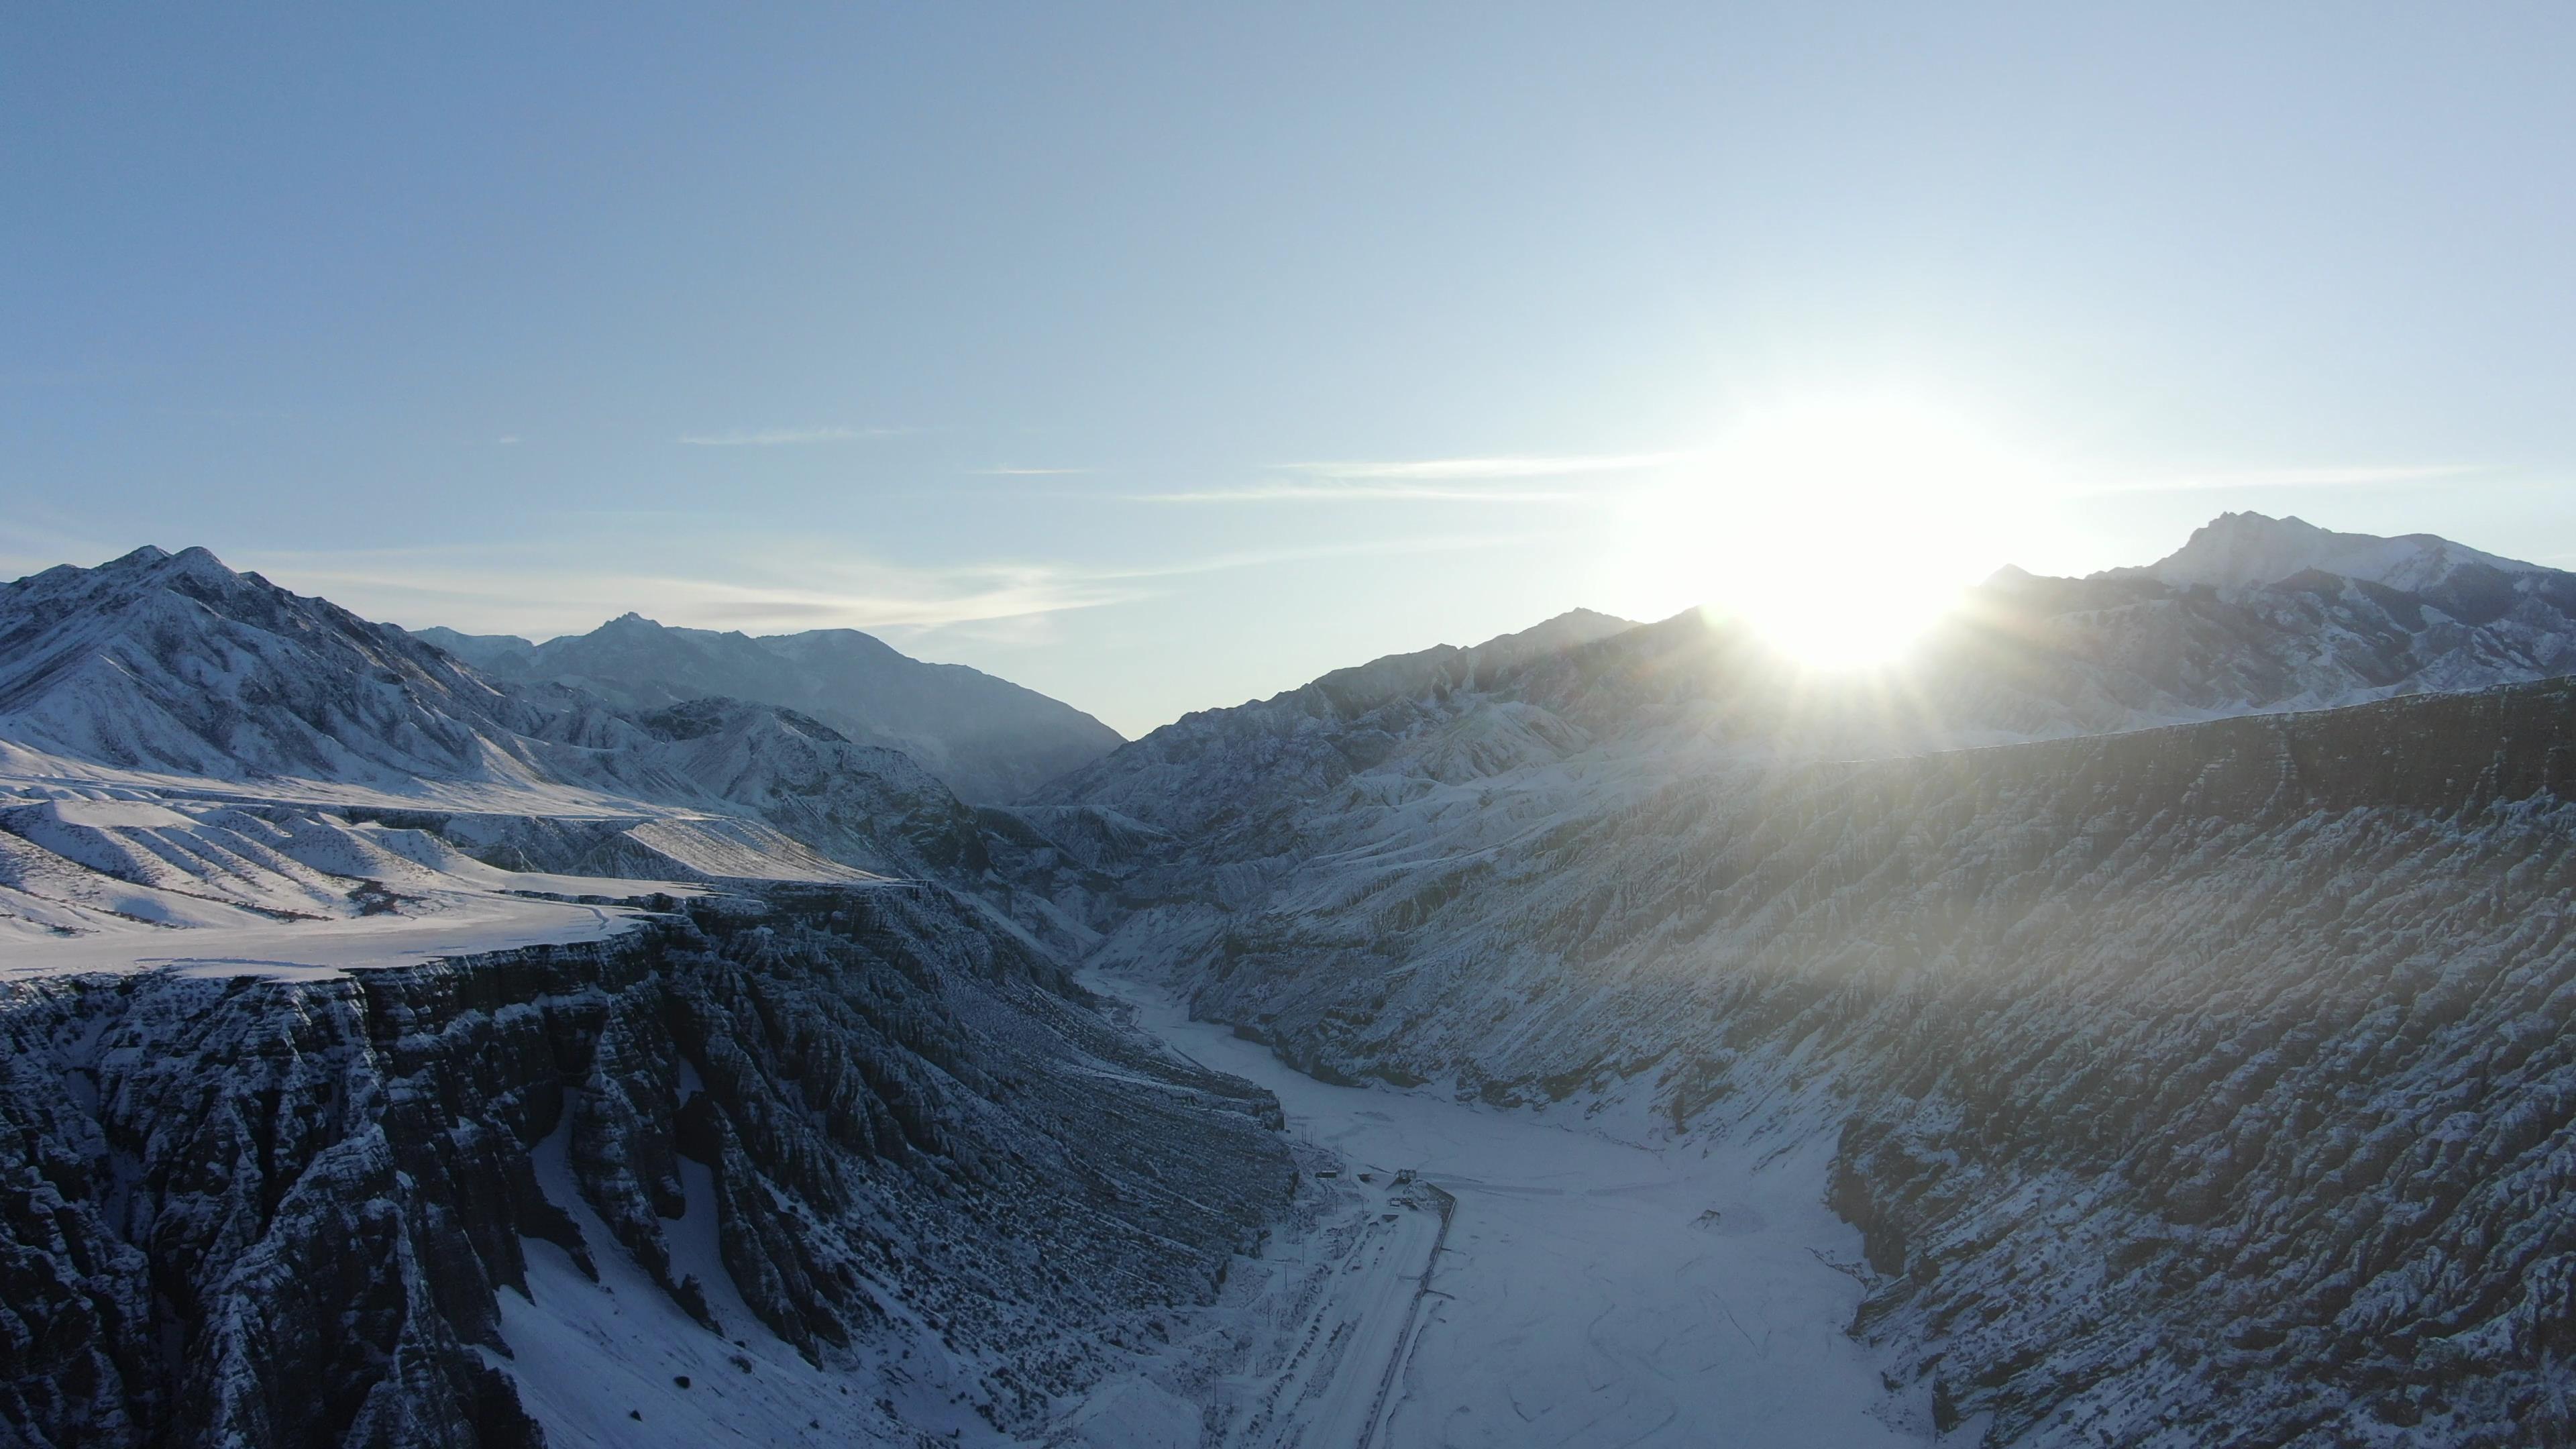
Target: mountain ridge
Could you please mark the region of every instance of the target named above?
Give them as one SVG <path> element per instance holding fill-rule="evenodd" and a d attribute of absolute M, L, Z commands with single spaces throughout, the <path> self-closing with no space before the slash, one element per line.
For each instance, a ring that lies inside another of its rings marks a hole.
<path fill-rule="evenodd" d="M 24 933 L 240 924 L 227 908 L 305 934 L 406 911 L 433 925 L 463 879 L 507 891 L 502 867 L 709 883 L 620 900 L 609 880 L 537 881 L 640 924 L 575 949 L 496 953 L 494 981 L 350 972 L 394 1012 L 385 1028 L 343 1029 L 345 992 L 304 992 L 297 1061 L 337 1060 L 343 1040 L 459 1037 L 502 1091 L 491 1114 L 438 1087 L 486 1182 L 543 1161 L 548 1190 L 484 1190 L 476 1234 L 557 1236 L 635 1264 L 634 1295 L 698 1313 L 741 1303 L 808 1359 L 893 1331 L 874 1304 L 957 1306 L 988 1275 L 1025 1310 L 902 1414 L 940 1415 L 969 1391 L 985 1424 L 1031 1426 L 1105 1362 L 1043 1331 L 1052 1244 L 1132 1263 L 1134 1238 L 1089 1222 L 1142 1201 L 1188 1225 L 1189 1258 L 1156 1293 L 1202 1295 L 1281 1207 L 1282 1157 L 1243 1125 L 1276 1105 L 1155 1055 L 1135 1083 L 1163 1141 L 1087 1115 L 1086 1075 L 1136 1060 L 1053 954 L 1153 980 L 1311 1076 L 1602 1120 L 1663 1148 L 1743 1137 L 1801 1147 L 1860 1242 L 1858 1333 L 1888 1357 L 1886 1414 L 1945 1435 L 1983 1414 L 1995 1441 L 2336 1446 L 2400 1428 L 2496 1447 L 2530 1426 L 2576 1436 L 2544 1399 L 2576 1271 L 2576 1064 L 2563 1018 L 2576 994 L 2574 576 L 2404 540 L 2353 546 L 2221 552 L 2268 583 L 2002 574 L 1896 669 L 1819 677 L 1743 626 L 1694 611 L 1642 625 L 1580 611 L 1480 644 L 1381 657 L 1243 706 L 1192 713 L 1008 806 L 967 807 L 916 763 L 791 705 L 713 698 L 612 705 L 567 682 L 491 680 L 447 651 L 191 554 L 137 551 L 104 575 L 51 569 L 0 594 L 0 762 L 40 746 L 108 760 L 78 779 L 1 780 L 0 911 L 53 910 Z M 0 1001 L 34 1069 L 0 1081 L 59 1163 L 100 1132 L 71 1076 L 131 1095 L 135 1058 L 92 1051 L 114 1002 L 71 983 Z M 408 1388 L 327 1353 L 338 1402 L 557 1405 L 545 1383 L 487 1359 L 482 1296 L 367 1329 L 418 1351 Z M 0 1220 L 0 1275 L 61 1322 L 143 1303 L 132 1265 L 65 1295 L 63 1262 L 116 1256 L 114 1183 L 62 1169 L 40 1232 Z M 1004 1262 L 965 1242 L 887 1240 L 834 1214 L 851 1201 L 903 1201 L 972 1221 L 995 1174 L 1017 1193 L 1100 1152 L 1128 1155 L 1144 1180 L 1096 1174 Z M 334 1097 L 288 1077 L 282 1110 L 241 1107 L 282 1142 L 332 1141 Z M 472 1249 L 395 1193 L 462 1284 L 508 1285 L 510 1254 Z M 260 1064 L 264 1011 L 249 994 L 188 1062 Z M 691 1289 L 678 1247 L 710 1191 L 741 1230 Z M 257 1415 L 299 1415 L 246 1350 L 217 1361 Z M 195 1002 L 159 971 L 134 1029 L 175 1041 Z M 208 1402 L 203 1381 L 153 1379 L 128 1337 L 92 1332 L 127 1380 Z M 298 1166 L 300 1233 L 357 1209 Z M 444 1124 L 392 1119 L 374 1138 L 437 1153 Z M 274 1314 L 306 1354 L 330 1290 Z M 291 801 L 297 767 L 356 782 L 327 804 Z M 674 633 L 635 615 L 593 632 L 659 651 Z M 1235 1166 L 1190 1180 L 1187 1141 L 1209 1130 Z M 595 1290 L 521 1266 L 549 1313 Z M 809 884 L 747 878 L 813 841 Z M 1106 1289 L 1085 1299 L 1097 1322 L 1134 1309 Z M 211 1194 L 171 1150 L 152 1170 Z M 919 884 L 831 874 L 864 860 Z M 151 1090 L 191 1102 L 184 1062 Z M 371 1419 L 366 1443 L 428 1444 Z M 142 771 L 220 766 L 193 786 Z M 547 1062 L 589 1062 L 575 1091 Z"/>
<path fill-rule="evenodd" d="M 815 851 L 863 872 L 910 874 L 979 869 L 982 858 L 971 811 L 904 753 L 859 743 L 793 711 L 717 698 L 629 713 L 565 686 L 496 683 L 404 631 L 227 568 L 208 551 L 145 548 L 90 570 L 65 565 L 0 587 L 0 748 L 20 771 L 71 778 L 75 762 L 110 780 L 131 775 L 218 783 L 283 801 L 335 799 L 495 817 L 624 816 L 614 847 L 595 839 L 577 850 L 625 852 L 644 830 L 667 876 L 685 879 L 742 869 L 745 848 L 792 874 L 811 873 Z M 758 823 L 748 835 L 721 817 Z"/>
<path fill-rule="evenodd" d="M 834 629 L 768 636 L 667 626 L 631 610 L 588 632 L 532 643 L 516 636 L 471 636 L 438 627 L 413 632 L 502 681 L 566 683 L 628 708 L 656 708 L 710 695 L 794 708 L 836 728 L 856 742 L 902 750 L 973 804 L 1000 803 L 1017 798 L 1125 742 L 1115 730 L 1070 705 L 970 667 L 916 660 L 861 630 Z"/>
<path fill-rule="evenodd" d="M 2295 516 L 2276 518 L 2248 511 L 2226 513 L 2195 531 L 2181 549 L 2151 565 L 2109 570 L 2093 577 L 2149 576 L 2176 586 L 2206 585 L 2224 590 L 2272 586 L 2311 570 L 2416 594 L 2446 582 L 2464 568 L 2503 574 L 2546 572 L 2540 566 L 2486 553 L 2428 533 L 2384 537 L 2326 530 Z"/>

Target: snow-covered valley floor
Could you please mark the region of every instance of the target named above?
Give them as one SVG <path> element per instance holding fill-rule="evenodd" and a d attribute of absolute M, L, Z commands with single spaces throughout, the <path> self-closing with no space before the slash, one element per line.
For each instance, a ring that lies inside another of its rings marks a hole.
<path fill-rule="evenodd" d="M 1137 1022 L 1189 1056 L 1277 1092 L 1292 1135 L 1342 1158 L 1341 1177 L 1317 1185 L 1332 1202 L 1311 1231 L 1281 1239 L 1222 1307 L 1253 1325 L 1240 1359 L 1203 1393 L 1228 1445 L 1408 1449 L 1418 1446 L 1820 1446 L 1934 1444 L 1925 1389 L 1889 1391 L 1873 1354 L 1843 1333 L 1862 1291 L 1841 1265 L 1859 1261 L 1859 1235 L 1821 1203 L 1831 1135 L 1815 1132 L 1794 1143 L 1638 1145 L 1594 1129 L 1392 1089 L 1335 1087 L 1301 1074 L 1223 1025 L 1193 1021 L 1167 993 L 1131 978 L 1094 973 L 1086 982 L 1135 1006 Z M 1455 1200 L 1447 1232 L 1418 1305 L 1413 1301 L 1439 1225 L 1436 1203 L 1393 1183 L 1407 1169 Z M 1092 1442 L 1118 1442 L 1105 1424 Z"/>

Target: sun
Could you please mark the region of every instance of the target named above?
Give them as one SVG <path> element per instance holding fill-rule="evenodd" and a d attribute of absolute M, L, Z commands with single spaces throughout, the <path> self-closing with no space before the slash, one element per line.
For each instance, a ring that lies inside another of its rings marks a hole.
<path fill-rule="evenodd" d="M 1714 617 L 1741 621 L 1812 669 L 1850 669 L 1883 663 L 1899 655 L 1946 612 L 1963 589 L 2007 561 L 2028 521 L 2034 463 L 1954 412 L 1915 400 L 1883 397 L 1807 402 L 1776 407 L 1742 418 L 1664 486 L 1634 500 L 1626 525 L 1633 584 L 1681 607 L 1696 601 Z"/>

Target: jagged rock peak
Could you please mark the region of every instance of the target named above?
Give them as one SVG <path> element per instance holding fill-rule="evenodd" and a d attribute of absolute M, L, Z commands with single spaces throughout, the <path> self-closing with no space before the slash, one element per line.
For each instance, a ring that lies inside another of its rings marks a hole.
<path fill-rule="evenodd" d="M 2387 537 L 2327 530 L 2294 516 L 2279 518 L 2248 511 L 2225 513 L 2197 530 L 2181 549 L 2150 566 L 2111 570 L 2101 577 L 2149 576 L 2176 587 L 2206 585 L 2225 591 L 2271 585 L 2312 570 L 2414 592 L 2439 585 L 2464 566 L 2480 566 L 2503 573 L 2539 573 L 2535 565 L 2485 553 L 2428 533 Z"/>

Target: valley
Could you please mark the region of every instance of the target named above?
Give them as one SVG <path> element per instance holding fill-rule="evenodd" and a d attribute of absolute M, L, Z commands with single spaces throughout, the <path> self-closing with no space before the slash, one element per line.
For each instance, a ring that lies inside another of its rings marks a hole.
<path fill-rule="evenodd" d="M 906 729 L 1002 686 L 927 675 L 852 639 L 744 640 L 621 621 L 547 657 L 633 679 L 493 678 L 443 648 L 184 549 L 41 573 L 0 590 L 0 1110 L 14 1135 L 0 1190 L 0 1423 L 47 1449 L 238 1442 L 401 1449 L 733 1441 L 1252 1449 L 1615 1444 L 2139 1446 L 2557 1443 L 2576 1437 L 2553 1367 L 2576 1331 L 2576 915 L 2576 577 L 2422 539 L 2371 540 L 2231 514 L 2162 565 L 2069 581 L 2002 577 L 1903 673 L 1808 684 L 1739 628 L 1695 613 L 1644 626 L 1581 611 L 1475 646 L 1386 657 L 1107 749 L 1079 714 L 1001 694 L 1075 764 L 1021 799 L 970 804 L 902 750 L 858 743 L 796 702 L 865 700 L 777 672 L 790 653 L 927 680 Z M 669 698 L 718 666 L 773 699 Z M 980 735 L 979 780 L 1041 769 Z"/>
<path fill-rule="evenodd" d="M 1274 1376 L 1229 1384 L 1212 1409 L 1224 1445 L 1680 1446 L 1722 1442 L 1816 1448 L 1933 1443 L 1924 1394 L 1911 1404 L 1882 1384 L 1883 1359 L 1844 1335 L 1859 1300 L 1860 1236 L 1823 1206 L 1829 1148 L 1813 1133 L 1777 1132 L 1718 1145 L 1673 1140 L 1648 1121 L 1496 1110 L 1428 1091 L 1329 1085 L 1284 1066 L 1268 1048 L 1217 1024 L 1191 1021 L 1171 997 L 1147 984 L 1103 976 L 1092 983 L 1132 1003 L 1138 1022 L 1197 1061 L 1261 1085 L 1279 1096 L 1291 1135 L 1331 1153 L 1364 1218 L 1382 1216 L 1378 1186 L 1410 1172 L 1454 1202 L 1443 1249 L 1426 1258 L 1438 1209 L 1425 1205 L 1392 1214 L 1412 1229 L 1355 1268 L 1337 1270 L 1322 1303 L 1281 1336 L 1306 1341 L 1312 1321 L 1361 1327 L 1327 1384 L 1303 1382 L 1286 1369 L 1287 1395 L 1271 1393 Z M 1426 1261 L 1430 1270 L 1418 1325 L 1403 1311 Z"/>

